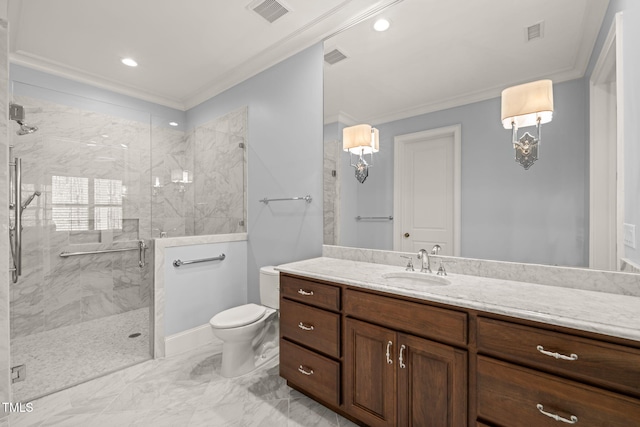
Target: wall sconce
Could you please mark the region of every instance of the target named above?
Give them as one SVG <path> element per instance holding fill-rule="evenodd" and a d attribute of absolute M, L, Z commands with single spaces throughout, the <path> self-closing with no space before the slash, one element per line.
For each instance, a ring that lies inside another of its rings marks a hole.
<path fill-rule="evenodd" d="M 547 123 L 552 120 L 553 108 L 552 80 L 541 80 L 508 88 L 502 91 L 502 122 L 505 129 L 512 128 L 512 141 L 515 152 L 515 160 L 527 170 L 538 159 L 539 149 L 539 143 L 541 139 L 541 124 Z M 533 136 L 526 131 L 518 140 L 517 133 L 518 128 L 536 125 L 537 137 Z"/>
<path fill-rule="evenodd" d="M 193 183 L 193 176 L 191 172 L 187 170 L 173 169 L 171 172 L 171 181 L 174 183 L 179 184 L 179 192 L 185 192 L 186 190 L 185 184 Z"/>
<path fill-rule="evenodd" d="M 160 180 L 162 179 L 158 176 L 154 176 L 152 180 L 153 180 L 152 189 L 153 187 L 152 194 L 154 196 L 158 195 L 158 189 L 163 187 L 164 185 L 163 181 Z"/>
<path fill-rule="evenodd" d="M 373 166 L 373 153 L 379 151 L 379 130 L 366 124 L 343 128 L 343 150 L 350 152 L 350 165 L 355 168 L 355 177 L 362 184 L 368 176 L 368 168 Z M 364 157 L 367 153 L 371 156 L 368 164 Z M 359 156 L 354 163 L 353 154 Z"/>

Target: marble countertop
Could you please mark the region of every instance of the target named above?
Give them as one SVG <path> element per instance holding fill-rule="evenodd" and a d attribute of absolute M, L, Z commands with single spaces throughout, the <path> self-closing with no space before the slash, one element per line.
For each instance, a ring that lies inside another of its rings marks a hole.
<path fill-rule="evenodd" d="M 569 288 L 457 274 L 450 274 L 446 277 L 451 283 L 447 285 L 409 284 L 400 286 L 391 279 L 384 278 L 382 274 L 405 272 L 403 267 L 323 257 L 279 265 L 275 268 L 279 271 L 343 284 L 361 288 L 374 290 L 498 314 L 623 338 L 640 341 L 640 298 L 631 296 Z"/>

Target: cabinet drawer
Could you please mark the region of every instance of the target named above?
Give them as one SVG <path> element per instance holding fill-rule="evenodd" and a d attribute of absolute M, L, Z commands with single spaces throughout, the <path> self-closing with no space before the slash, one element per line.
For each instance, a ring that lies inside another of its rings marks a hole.
<path fill-rule="evenodd" d="M 313 395 L 331 404 L 338 406 L 339 402 L 340 367 L 339 363 L 296 345 L 285 340 L 280 340 L 280 375 L 287 380 Z"/>
<path fill-rule="evenodd" d="M 467 345 L 467 314 L 455 311 L 389 297 L 385 297 L 355 290 L 347 289 L 345 293 L 345 313 L 352 316 L 401 331 L 454 344 Z"/>
<path fill-rule="evenodd" d="M 640 396 L 640 350 L 574 336 L 567 334 L 539 329 L 486 318 L 478 318 L 478 351 L 487 354 L 529 366 L 572 377 L 584 381 L 634 395 Z M 576 360 L 565 360 L 562 356 L 577 356 Z"/>
<path fill-rule="evenodd" d="M 280 279 L 281 295 L 287 298 L 330 310 L 340 311 L 340 287 L 310 281 L 295 277 L 285 275 L 281 275 Z"/>
<path fill-rule="evenodd" d="M 500 425 L 512 427 L 557 427 L 570 421 L 572 416 L 577 417 L 577 425 L 592 426 L 625 427 L 637 425 L 640 418 L 640 401 L 635 399 L 560 378 L 482 356 L 478 356 L 477 375 L 477 405 L 479 418 Z M 553 419 L 554 415 L 564 418 L 568 421 Z"/>
<path fill-rule="evenodd" d="M 334 357 L 338 358 L 340 355 L 340 316 L 341 315 L 283 299 L 280 305 L 280 324 L 281 336 L 296 342 L 312 348 Z"/>

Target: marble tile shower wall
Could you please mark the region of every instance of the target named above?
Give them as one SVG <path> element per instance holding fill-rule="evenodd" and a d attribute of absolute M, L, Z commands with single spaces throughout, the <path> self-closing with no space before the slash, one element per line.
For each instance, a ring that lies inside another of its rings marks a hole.
<path fill-rule="evenodd" d="M 160 127 L 152 128 L 153 152 L 153 167 L 152 172 L 153 194 L 152 198 L 153 226 L 153 235 L 158 238 L 162 232 L 168 237 L 235 233 L 246 232 L 246 178 L 245 156 L 247 140 L 247 108 L 243 107 L 204 124 L 186 133 Z M 173 182 L 172 177 L 179 177 L 185 170 L 192 183 Z"/>
<path fill-rule="evenodd" d="M 23 275 L 18 283 L 11 286 L 11 335 L 15 338 L 149 306 L 151 293 L 151 274 L 149 268 L 139 269 L 137 251 L 61 258 L 60 252 L 89 251 L 103 249 L 134 247 L 137 240 L 151 238 L 151 193 L 148 185 L 150 173 L 150 124 L 25 97 L 15 97 L 15 102 L 24 105 L 28 122 L 39 126 L 38 133 L 13 138 L 14 157 L 22 157 L 23 181 L 23 198 L 35 191 L 43 193 L 25 210 L 23 218 Z M 105 205 L 121 209 L 122 227 L 98 230 L 93 214 L 106 206 L 98 202 L 94 184 L 108 179 L 122 188 L 122 197 L 109 196 Z M 66 200 L 54 199 L 53 188 L 55 177 L 74 177 L 86 190 L 68 189 L 72 195 Z M 82 220 L 83 214 L 67 216 L 76 219 L 64 224 L 54 220 L 55 212 L 65 211 L 89 212 Z M 84 190 L 88 193 L 86 197 L 80 195 Z"/>
<path fill-rule="evenodd" d="M 337 140 L 324 141 L 323 184 L 324 191 L 323 216 L 324 222 L 323 233 L 324 231 L 323 241 L 325 245 L 337 245 L 337 237 L 339 233 L 337 221 L 339 217 L 338 212 L 339 204 L 338 202 L 340 193 L 339 190 L 338 169 L 341 151 Z"/>
<path fill-rule="evenodd" d="M 4 284 L 0 289 L 0 398 L 2 402 L 10 401 L 11 394 L 9 369 L 10 364 L 9 337 L 9 303 L 10 298 L 9 291 L 9 274 L 7 268 L 0 270 L 0 283 Z M 8 67 L 8 24 L 6 20 L 0 18 L 0 131 L 0 162 L 8 166 L 8 124 L 8 98 L 8 82 L 9 78 Z M 9 202 L 7 195 L 8 185 L 8 167 L 0 169 L 0 185 L 5 190 L 0 192 L 0 205 L 7 207 Z M 5 208 L 0 215 L 0 239 L 8 243 L 9 211 Z M 8 245 L 0 245 L 0 259 L 9 260 L 9 255 Z M 8 425 L 8 414 L 4 410 L 0 414 L 0 426 Z"/>

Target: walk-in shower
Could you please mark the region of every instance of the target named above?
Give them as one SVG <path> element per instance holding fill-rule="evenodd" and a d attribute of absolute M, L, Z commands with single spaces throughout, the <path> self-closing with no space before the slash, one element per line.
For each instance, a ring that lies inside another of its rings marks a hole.
<path fill-rule="evenodd" d="M 152 305 L 151 231 L 151 148 L 151 122 L 149 113 L 14 81 L 10 117 L 19 127 L 10 137 L 10 247 L 11 256 L 10 311 L 12 387 L 14 401 L 27 401 L 151 358 L 150 312 Z"/>
<path fill-rule="evenodd" d="M 22 273 L 22 220 L 23 212 L 31 203 L 35 197 L 41 195 L 41 191 L 34 191 L 32 195 L 24 202 L 22 202 L 22 162 L 21 158 L 13 158 L 13 146 L 10 146 L 9 152 L 10 164 L 10 196 L 9 209 L 13 211 L 13 221 L 10 225 L 9 231 L 11 260 L 12 264 L 10 268 L 13 283 L 17 282 L 19 277 Z M 37 126 L 29 126 L 24 123 L 24 107 L 17 104 L 10 104 L 9 113 L 10 119 L 15 121 L 20 125 L 20 129 L 15 133 L 20 136 L 30 134 L 38 130 Z"/>

